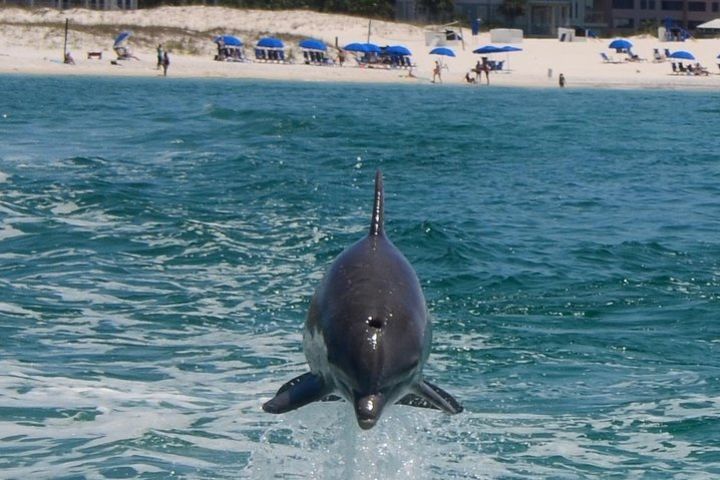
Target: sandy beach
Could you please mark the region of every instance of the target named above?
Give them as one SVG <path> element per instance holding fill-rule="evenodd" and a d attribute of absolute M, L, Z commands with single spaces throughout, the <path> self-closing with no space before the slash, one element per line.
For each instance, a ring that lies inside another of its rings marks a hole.
<path fill-rule="evenodd" d="M 4 8 L 0 10 L 0 73 L 36 74 L 146 76 L 162 76 L 156 68 L 155 46 L 161 42 L 170 52 L 169 77 L 184 77 L 281 79 L 318 82 L 392 82 L 409 84 L 430 82 L 434 63 L 439 57 L 428 54 L 432 47 L 425 43 L 426 27 L 373 20 L 371 26 L 371 42 L 381 45 L 406 45 L 413 53 L 413 78 L 403 69 L 361 68 L 350 58 L 343 67 L 304 65 L 297 41 L 309 37 L 321 39 L 330 45 L 367 41 L 368 19 L 304 11 L 267 11 L 195 6 L 132 11 L 65 10 Z M 604 38 L 568 43 L 552 39 L 526 39 L 516 44 L 522 51 L 491 56 L 506 62 L 505 72 L 490 73 L 490 86 L 557 87 L 559 73 L 564 74 L 568 87 L 702 89 L 720 89 L 720 39 L 694 39 L 683 42 L 661 42 L 651 36 L 637 36 L 630 39 L 634 45 L 633 51 L 645 60 L 632 62 L 606 63 L 601 59 L 601 51 L 618 60 L 626 58 L 607 47 L 611 39 Z M 217 48 L 211 39 L 218 34 L 234 34 L 244 41 L 246 54 L 252 58 L 252 48 L 257 39 L 267 34 L 284 39 L 289 55 L 295 57 L 296 64 L 283 64 L 252 62 L 220 62 L 212 60 Z M 455 58 L 441 57 L 446 67 L 442 71 L 443 84 L 463 84 L 467 73 L 481 57 L 471 52 L 477 47 L 491 43 L 488 31 L 474 37 L 464 28 L 465 43 L 451 46 L 456 53 Z M 689 50 L 711 74 L 702 76 L 673 74 L 670 61 L 653 62 L 653 49 Z M 116 57 L 112 49 L 114 37 L 124 28 L 134 31 L 128 45 L 137 59 L 111 63 Z M 68 49 L 75 59 L 75 65 L 62 64 L 65 19 L 69 19 Z M 88 58 L 87 52 L 102 52 L 102 59 Z M 330 47 L 330 57 L 336 57 L 336 50 Z"/>

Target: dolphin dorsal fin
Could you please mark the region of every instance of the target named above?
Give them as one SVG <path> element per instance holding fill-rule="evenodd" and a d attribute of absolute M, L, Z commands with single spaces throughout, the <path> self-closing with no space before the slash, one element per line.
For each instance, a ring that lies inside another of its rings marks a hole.
<path fill-rule="evenodd" d="M 384 233 L 384 195 L 383 180 L 381 171 L 378 168 L 375 178 L 375 188 L 374 203 L 370 228 L 370 236 L 377 236 Z"/>

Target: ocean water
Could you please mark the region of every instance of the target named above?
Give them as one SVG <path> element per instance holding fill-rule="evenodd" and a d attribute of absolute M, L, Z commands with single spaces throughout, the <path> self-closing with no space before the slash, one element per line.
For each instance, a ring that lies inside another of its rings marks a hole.
<path fill-rule="evenodd" d="M 437 479 L 718 478 L 720 471 L 720 222 L 719 93 L 637 90 L 528 89 L 405 85 L 350 85 L 252 81 L 1 76 L 0 123 L 0 477 L 7 479 L 168 479 Z M 434 322 L 434 343 L 425 376 L 454 394 L 467 409 L 457 416 L 396 405 L 372 431 L 360 431 L 346 402 L 314 404 L 279 417 L 263 413 L 260 407 L 283 382 L 306 370 L 300 335 L 310 296 L 332 258 L 364 234 L 369 223 L 375 169 L 385 175 L 387 232 L 418 272 Z"/>

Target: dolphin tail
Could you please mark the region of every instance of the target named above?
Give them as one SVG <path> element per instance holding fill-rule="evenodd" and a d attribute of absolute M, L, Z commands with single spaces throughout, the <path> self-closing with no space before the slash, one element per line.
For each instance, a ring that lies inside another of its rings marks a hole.
<path fill-rule="evenodd" d="M 462 405 L 451 395 L 442 389 L 428 382 L 423 380 L 416 387 L 414 393 L 408 394 L 395 403 L 399 404 L 423 408 L 428 408 L 441 410 L 449 414 L 456 414 L 463 411 Z"/>
<path fill-rule="evenodd" d="M 266 412 L 276 414 L 284 413 L 304 406 L 315 401 L 321 400 L 331 393 L 325 382 L 321 377 L 310 372 L 306 373 L 291 380 L 282 386 L 271 400 L 263 404 L 262 408 Z"/>
<path fill-rule="evenodd" d="M 375 181 L 375 188 L 374 203 L 370 229 L 370 236 L 377 236 L 382 234 L 384 229 L 384 191 L 382 174 L 379 168 L 376 172 Z"/>

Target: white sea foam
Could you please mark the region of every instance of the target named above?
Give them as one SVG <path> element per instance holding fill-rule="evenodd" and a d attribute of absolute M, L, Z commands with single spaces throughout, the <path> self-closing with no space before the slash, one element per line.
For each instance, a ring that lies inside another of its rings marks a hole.
<path fill-rule="evenodd" d="M 10 224 L 5 223 L 0 226 L 0 241 L 24 235 L 24 232 L 16 228 Z"/>

